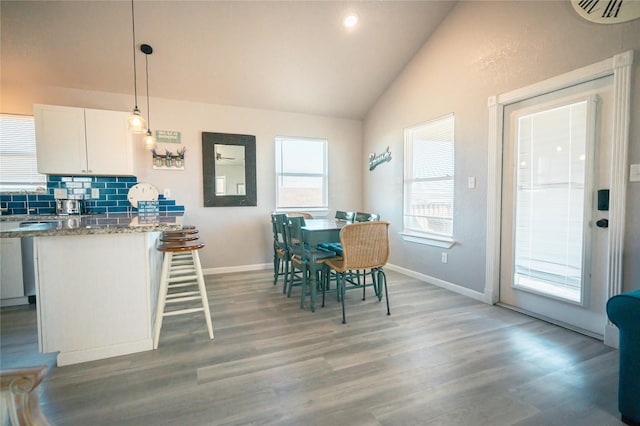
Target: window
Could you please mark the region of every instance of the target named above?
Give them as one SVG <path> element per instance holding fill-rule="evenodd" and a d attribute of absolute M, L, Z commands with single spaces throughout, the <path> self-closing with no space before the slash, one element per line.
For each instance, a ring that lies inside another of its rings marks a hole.
<path fill-rule="evenodd" d="M 327 181 L 327 140 L 317 139 L 285 137 L 277 137 L 275 150 L 276 156 L 276 210 L 294 209 L 319 210 L 328 208 Z"/>
<path fill-rule="evenodd" d="M 584 205 L 589 188 L 590 161 L 587 157 L 593 150 L 595 111 L 596 100 L 567 101 L 550 105 L 546 104 L 531 111 L 526 109 L 515 117 L 517 157 L 515 192 L 514 261 L 514 287 L 575 302 L 582 303 L 584 284 L 589 275 L 583 250 L 584 242 L 590 230 L 588 223 L 590 203 Z"/>
<path fill-rule="evenodd" d="M 446 247 L 453 245 L 454 166 L 454 114 L 446 116 L 412 127 L 405 129 L 404 188 L 403 223 L 403 235 L 406 240 Z"/>
<path fill-rule="evenodd" d="M 39 186 L 46 186 L 46 176 L 38 173 L 37 168 L 34 118 L 30 116 L 0 114 L 0 191 L 6 191 L 34 190 Z"/>

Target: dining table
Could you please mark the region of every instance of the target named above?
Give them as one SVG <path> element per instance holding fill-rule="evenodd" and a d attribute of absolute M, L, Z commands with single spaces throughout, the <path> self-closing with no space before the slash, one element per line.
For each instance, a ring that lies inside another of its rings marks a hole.
<path fill-rule="evenodd" d="M 344 226 L 353 222 L 342 221 L 331 218 L 332 219 L 305 219 L 305 225 L 301 227 L 303 242 L 307 244 L 310 249 L 310 258 L 308 263 L 310 270 L 311 304 L 311 312 L 315 311 L 318 286 L 317 280 L 318 264 L 317 265 L 318 244 L 340 242 L 340 232 Z"/>

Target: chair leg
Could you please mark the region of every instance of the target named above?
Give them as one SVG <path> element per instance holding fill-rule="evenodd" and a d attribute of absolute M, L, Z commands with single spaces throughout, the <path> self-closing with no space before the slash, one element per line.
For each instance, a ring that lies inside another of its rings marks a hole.
<path fill-rule="evenodd" d="M 330 272 L 329 271 L 326 265 L 324 265 L 322 271 L 321 275 L 322 295 L 322 302 L 321 307 L 325 307 L 325 295 L 329 281 L 328 277 Z"/>
<path fill-rule="evenodd" d="M 387 310 L 387 315 L 390 315 L 390 311 L 388 293 L 386 275 L 382 269 L 378 269 L 378 281 L 380 285 L 384 280 L 385 300 L 386 298 Z"/>
<path fill-rule="evenodd" d="M 281 260 L 284 264 L 284 281 L 282 293 L 286 295 L 289 278 L 289 265 L 290 261 L 288 260 Z"/>
<path fill-rule="evenodd" d="M 287 260 L 283 260 L 284 264 L 284 287 L 282 290 L 282 294 L 284 294 L 287 288 L 287 277 L 288 277 L 290 272 L 289 269 L 289 265 L 291 262 Z"/>
<path fill-rule="evenodd" d="M 300 308 L 303 309 L 304 307 L 304 302 L 306 297 L 307 277 L 307 273 L 306 269 L 303 269 L 302 272 L 301 296 Z"/>
<path fill-rule="evenodd" d="M 287 289 L 286 288 L 287 293 L 287 297 L 291 297 L 291 293 L 295 278 L 295 270 L 296 268 L 292 261 L 291 266 L 291 271 L 289 277 L 289 281 Z M 284 295 L 284 290 L 283 293 Z"/>
<path fill-rule="evenodd" d="M 342 309 L 342 314 L 343 318 L 342 323 L 344 324 L 346 323 L 345 304 L 345 286 L 346 286 L 344 274 L 340 274 L 340 277 L 338 283 L 340 293 L 341 291 Z"/>
<path fill-rule="evenodd" d="M 273 283 L 274 287 L 277 283 L 277 280 L 279 275 L 280 267 L 280 260 L 277 254 L 274 253 L 274 261 L 273 259 L 274 267 L 274 281 Z"/>

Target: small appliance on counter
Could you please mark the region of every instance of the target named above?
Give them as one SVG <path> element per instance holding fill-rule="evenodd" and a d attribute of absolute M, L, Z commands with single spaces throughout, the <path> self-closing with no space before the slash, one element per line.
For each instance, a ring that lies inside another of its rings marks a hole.
<path fill-rule="evenodd" d="M 61 215 L 80 215 L 86 213 L 86 206 L 84 200 L 68 199 L 56 199 L 56 214 Z"/>

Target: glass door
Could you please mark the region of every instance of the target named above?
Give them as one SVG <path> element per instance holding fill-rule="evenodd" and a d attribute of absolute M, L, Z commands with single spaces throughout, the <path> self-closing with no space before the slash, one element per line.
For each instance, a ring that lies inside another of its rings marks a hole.
<path fill-rule="evenodd" d="M 591 169 L 592 153 L 588 136 L 590 124 L 594 120 L 595 100 L 584 99 L 575 101 L 564 102 L 559 106 L 543 106 L 539 111 L 529 112 L 516 116 L 516 155 L 515 180 L 514 276 L 513 286 L 519 289 L 582 304 L 584 297 L 584 290 L 588 285 L 589 273 L 585 274 L 588 253 L 582 243 L 590 237 L 590 230 L 585 219 L 585 205 L 591 204 L 587 169 Z"/>
<path fill-rule="evenodd" d="M 609 187 L 607 130 L 611 128 L 611 77 L 597 80 L 506 106 L 504 121 L 502 240 L 500 287 L 500 302 L 533 315 L 597 336 L 603 335 L 606 322 L 604 311 L 606 289 L 604 285 L 608 259 L 607 229 L 596 227 L 596 219 L 606 215 L 606 211 L 598 211 L 595 201 L 596 189 Z"/>

